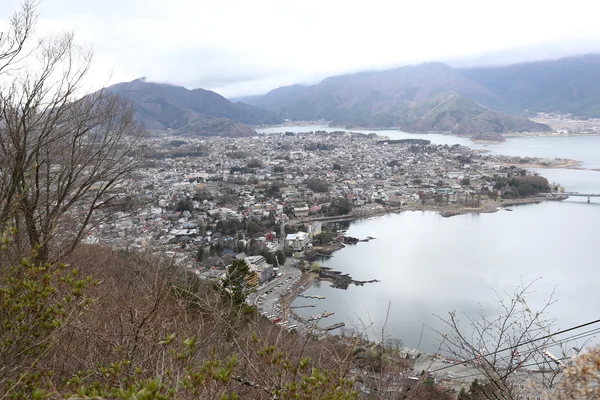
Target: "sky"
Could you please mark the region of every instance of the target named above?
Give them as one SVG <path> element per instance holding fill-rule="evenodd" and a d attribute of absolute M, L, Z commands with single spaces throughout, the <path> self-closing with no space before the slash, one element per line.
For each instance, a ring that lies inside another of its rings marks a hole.
<path fill-rule="evenodd" d="M 227 97 L 261 94 L 280 86 L 297 83 L 312 84 L 328 76 L 374 69 L 384 69 L 430 61 L 442 61 L 454 66 L 500 64 L 600 51 L 600 31 L 597 27 L 597 17 L 600 7 L 595 1 L 521 0 L 486 1 L 478 0 L 301 0 L 38 0 L 39 21 L 37 31 L 40 36 L 73 30 L 79 43 L 92 47 L 95 53 L 94 65 L 89 78 L 92 83 L 99 86 L 145 77 L 152 81 L 213 90 Z M 0 5 L 0 21 L 4 22 L 19 5 L 20 0 L 1 0 Z"/>

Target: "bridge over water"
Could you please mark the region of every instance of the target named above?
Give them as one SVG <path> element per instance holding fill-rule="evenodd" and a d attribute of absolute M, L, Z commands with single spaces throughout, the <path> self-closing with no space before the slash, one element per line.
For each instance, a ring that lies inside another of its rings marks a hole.
<path fill-rule="evenodd" d="M 600 194 L 578 193 L 580 192 L 566 192 L 564 193 L 552 193 L 551 196 L 554 197 L 558 198 L 563 197 L 567 198 L 568 197 L 587 197 L 587 202 L 590 203 L 591 198 L 594 197 L 600 197 Z"/>

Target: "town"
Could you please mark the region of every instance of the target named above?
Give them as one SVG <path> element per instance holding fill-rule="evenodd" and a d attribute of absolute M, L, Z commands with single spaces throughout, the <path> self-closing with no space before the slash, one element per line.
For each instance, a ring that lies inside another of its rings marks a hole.
<path fill-rule="evenodd" d="M 263 284 L 276 276 L 287 258 L 303 259 L 314 253 L 314 247 L 326 251 L 343 247 L 343 239 L 328 222 L 355 219 L 378 214 L 408 210 L 438 210 L 448 217 L 462 212 L 492 212 L 506 201 L 539 201 L 539 193 L 559 190 L 559 186 L 549 185 L 545 178 L 514 165 L 560 163 L 560 160 L 516 159 L 477 152 L 463 146 L 433 145 L 427 140 L 416 139 L 390 140 L 375 134 L 318 131 L 298 134 L 284 133 L 241 138 L 175 136 L 167 132 L 154 132 L 140 145 L 147 157 L 144 166 L 132 177 L 114 189 L 121 199 L 119 211 L 106 210 L 84 241 L 91 244 L 105 244 L 115 248 L 144 250 L 162 254 L 194 271 L 200 277 L 212 280 L 220 278 L 233 259 L 244 259 L 254 273 L 247 279 L 250 285 Z"/>

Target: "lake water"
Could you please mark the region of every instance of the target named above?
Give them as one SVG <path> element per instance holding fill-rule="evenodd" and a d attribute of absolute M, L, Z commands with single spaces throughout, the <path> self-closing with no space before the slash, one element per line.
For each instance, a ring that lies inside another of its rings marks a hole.
<path fill-rule="evenodd" d="M 499 310 L 492 300 L 495 290 L 512 292 L 521 281 L 528 283 L 541 277 L 534 287 L 537 291 L 528 301 L 533 310 L 555 290 L 557 302 L 548 311 L 557 319 L 556 330 L 598 319 L 600 313 L 600 198 L 594 198 L 589 205 L 584 198 L 572 198 L 565 201 L 513 207 L 511 212 L 503 210 L 492 214 L 467 215 L 445 218 L 434 212 L 405 212 L 353 222 L 347 231 L 348 235 L 360 238 L 371 236 L 377 239 L 340 250 L 321 264 L 351 275 L 356 280 L 377 279 L 381 282 L 358 287 L 352 285 L 346 290 L 334 289 L 326 282 L 317 282 L 305 293 L 326 295 L 325 300 L 297 299 L 295 304 L 318 304 L 315 308 L 296 309 L 299 314 L 308 316 L 332 310 L 334 315 L 321 321 L 322 326 L 344 321 L 347 326 L 359 329 L 365 324 L 380 327 L 390 306 L 388 332 L 411 348 L 419 345 L 424 351 L 434 351 L 440 337 L 430 329 L 442 328 L 434 314 L 444 315 L 453 310 L 473 315 L 481 308 L 492 315 Z M 496 154 L 527 156 L 573 158 L 582 161 L 585 168 L 600 168 L 600 137 L 567 137 L 510 138 L 505 142 L 487 145 L 475 143 L 463 138 L 437 134 L 413 134 L 396 131 L 377 131 L 377 133 L 395 138 L 426 138 L 437 144 L 461 144 L 474 148 L 485 148 Z M 600 172 L 589 170 L 544 169 L 538 171 L 550 180 L 561 183 L 570 191 L 600 193 Z M 327 126 L 272 128 L 260 131 L 266 133 L 285 131 L 336 130 Z M 425 328 L 421 336 L 422 324 L 432 328 Z"/>

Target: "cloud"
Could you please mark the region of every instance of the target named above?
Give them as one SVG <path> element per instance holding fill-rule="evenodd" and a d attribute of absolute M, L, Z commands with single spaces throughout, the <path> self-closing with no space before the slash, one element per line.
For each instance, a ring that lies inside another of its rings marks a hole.
<path fill-rule="evenodd" d="M 537 0 L 526 1 L 506 0 L 499 5 L 473 0 L 427 0 L 419 2 L 372 0 L 365 2 L 306 0 L 299 2 L 268 0 L 199 0 L 105 0 L 98 2 L 63 0 L 42 0 L 40 4 L 40 32 L 74 29 L 80 41 L 94 45 L 98 61 L 96 81 L 104 85 L 107 75 L 113 81 L 134 79 L 141 76 L 186 86 L 220 90 L 229 96 L 264 92 L 278 85 L 300 82 L 314 82 L 328 75 L 435 60 L 473 59 L 494 52 L 496 61 L 511 49 L 546 47 L 538 56 L 550 55 L 550 43 L 565 42 L 567 47 L 584 39 L 591 43 L 600 39 L 600 32 L 596 28 L 596 17 L 599 5 L 585 0 L 572 0 L 567 8 L 563 4 Z M 5 19 L 18 5 L 18 0 L 0 4 L 0 18 Z"/>

